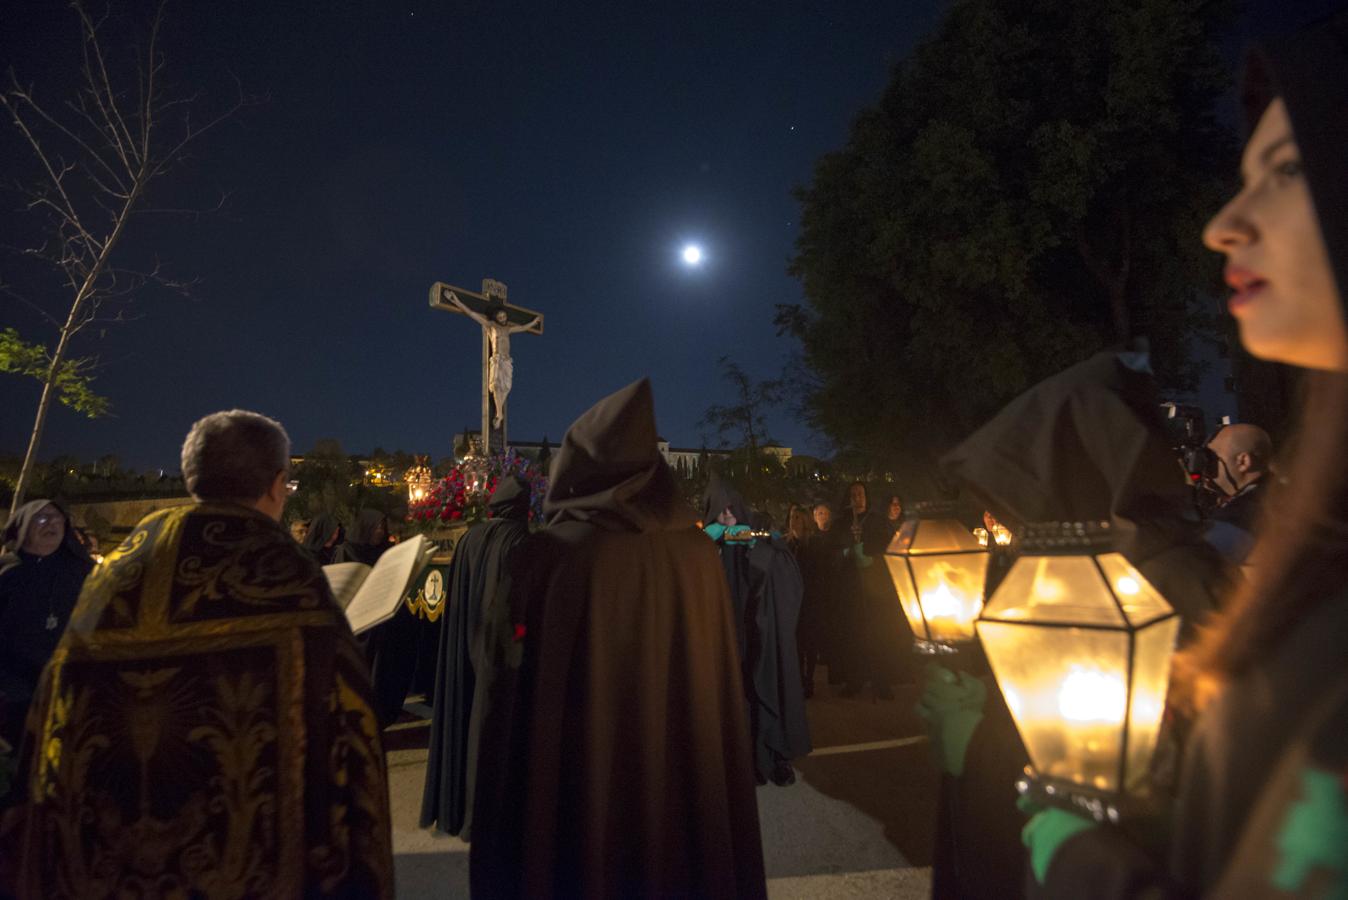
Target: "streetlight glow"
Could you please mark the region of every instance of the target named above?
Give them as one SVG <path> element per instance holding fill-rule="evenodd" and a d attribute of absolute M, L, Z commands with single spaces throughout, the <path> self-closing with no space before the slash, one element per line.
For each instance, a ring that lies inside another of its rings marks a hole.
<path fill-rule="evenodd" d="M 700 265 L 703 255 L 701 248 L 696 245 L 686 245 L 682 251 L 682 258 L 685 264 L 692 266 Z"/>

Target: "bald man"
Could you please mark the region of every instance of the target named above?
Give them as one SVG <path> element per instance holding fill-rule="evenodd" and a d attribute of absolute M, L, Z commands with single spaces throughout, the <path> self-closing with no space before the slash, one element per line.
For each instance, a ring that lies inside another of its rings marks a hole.
<path fill-rule="evenodd" d="M 1233 562 L 1242 563 L 1248 553 L 1262 497 L 1261 489 L 1272 454 L 1272 443 L 1268 434 L 1257 426 L 1249 424 L 1235 424 L 1224 427 L 1213 436 L 1207 445 L 1217 458 L 1217 472 L 1211 483 L 1223 494 L 1210 516 L 1212 525 L 1207 538 Z"/>

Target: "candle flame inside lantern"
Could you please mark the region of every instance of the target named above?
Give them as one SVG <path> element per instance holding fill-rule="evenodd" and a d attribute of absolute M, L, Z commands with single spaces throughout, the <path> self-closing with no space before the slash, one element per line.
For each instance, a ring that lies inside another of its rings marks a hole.
<path fill-rule="evenodd" d="M 1073 722 L 1095 724 L 1119 724 L 1124 721 L 1127 705 L 1127 690 L 1122 678 L 1095 670 L 1073 667 L 1073 671 L 1064 679 L 1058 693 L 1058 709 L 1063 718 Z"/>

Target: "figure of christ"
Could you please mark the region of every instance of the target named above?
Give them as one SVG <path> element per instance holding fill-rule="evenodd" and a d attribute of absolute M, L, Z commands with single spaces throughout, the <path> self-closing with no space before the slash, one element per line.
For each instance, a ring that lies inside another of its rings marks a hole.
<path fill-rule="evenodd" d="M 506 310 L 500 309 L 496 310 L 493 318 L 489 318 L 468 308 L 452 291 L 446 294 L 457 308 L 480 325 L 488 337 L 490 350 L 488 366 L 488 387 L 495 404 L 494 428 L 502 427 L 506 401 L 513 383 L 513 364 L 510 354 L 510 334 L 531 329 L 537 324 L 541 316 L 537 316 L 528 323 L 511 326 Z"/>

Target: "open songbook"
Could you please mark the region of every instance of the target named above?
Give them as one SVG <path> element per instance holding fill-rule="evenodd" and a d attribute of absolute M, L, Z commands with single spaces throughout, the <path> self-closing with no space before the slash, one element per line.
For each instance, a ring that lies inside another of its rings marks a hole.
<path fill-rule="evenodd" d="M 343 608 L 353 632 L 358 634 L 395 616 L 401 602 L 436 551 L 436 546 L 421 534 L 403 541 L 384 552 L 373 567 L 357 562 L 338 563 L 322 566 L 339 607 Z"/>

